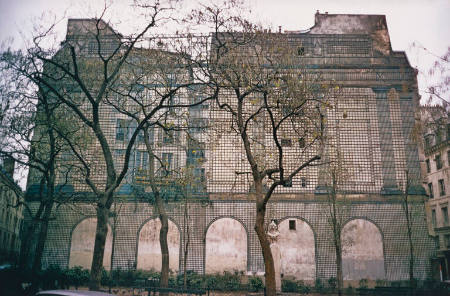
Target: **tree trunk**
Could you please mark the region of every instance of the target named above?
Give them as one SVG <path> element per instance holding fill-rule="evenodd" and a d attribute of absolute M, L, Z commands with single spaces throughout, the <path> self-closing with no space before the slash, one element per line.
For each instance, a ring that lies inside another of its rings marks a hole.
<path fill-rule="evenodd" d="M 33 234 L 34 236 L 35 229 L 35 225 L 36 221 L 33 219 L 31 223 L 27 225 L 26 230 L 24 234 L 22 234 L 20 253 L 19 262 L 19 268 L 20 270 L 24 270 L 29 268 L 28 259 L 29 261 L 30 251 L 30 247 L 32 239 Z"/>
<path fill-rule="evenodd" d="M 163 202 L 158 192 L 155 192 L 155 203 L 157 210 L 159 214 L 159 218 L 161 223 L 160 236 L 160 243 L 162 259 L 161 272 L 160 283 L 160 287 L 164 288 L 168 287 L 169 273 L 169 252 L 167 239 L 168 231 L 168 217 L 166 212 L 164 206 Z"/>
<path fill-rule="evenodd" d="M 411 223 L 410 219 L 408 219 L 408 226 L 407 224 L 408 230 L 409 250 L 410 254 L 409 267 L 409 278 L 411 287 L 415 286 L 414 285 L 414 252 L 413 247 Z"/>
<path fill-rule="evenodd" d="M 184 271 L 183 278 L 183 288 L 187 290 L 187 271 L 186 269 L 187 265 L 188 249 L 190 242 L 190 232 L 188 222 L 188 205 L 186 200 L 185 199 L 184 218 L 184 235 L 185 239 L 184 240 L 184 244 L 183 267 L 183 273 Z"/>
<path fill-rule="evenodd" d="M 93 257 L 91 268 L 89 287 L 89 290 L 99 290 L 101 282 L 102 269 L 103 265 L 104 252 L 106 240 L 108 229 L 107 225 L 108 219 L 109 209 L 103 205 L 99 203 L 96 208 L 97 214 L 97 221 L 95 241 Z"/>
<path fill-rule="evenodd" d="M 343 285 L 343 279 L 342 260 L 342 250 L 339 242 L 337 242 L 335 243 L 336 257 L 337 277 L 337 285 L 338 295 L 340 296 L 342 295 Z"/>
<path fill-rule="evenodd" d="M 41 270 L 41 262 L 47 236 L 48 230 L 48 225 L 51 213 L 52 212 L 53 202 L 51 202 L 47 204 L 46 203 L 44 213 L 42 219 L 40 223 L 40 227 L 39 231 L 38 240 L 35 251 L 33 263 L 32 268 L 32 272 L 33 276 L 37 275 Z"/>
<path fill-rule="evenodd" d="M 257 209 L 255 226 L 255 230 L 257 234 L 262 250 L 264 260 L 265 268 L 265 276 L 266 296 L 276 296 L 275 268 L 269 241 L 268 241 L 264 226 L 264 222 L 266 209 L 266 205 L 257 201 Z"/>

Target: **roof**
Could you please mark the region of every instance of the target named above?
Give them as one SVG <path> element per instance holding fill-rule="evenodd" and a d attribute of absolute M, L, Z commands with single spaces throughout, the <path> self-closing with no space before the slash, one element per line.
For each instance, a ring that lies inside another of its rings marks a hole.
<path fill-rule="evenodd" d="M 381 30 L 387 30 L 386 15 L 376 15 L 354 14 L 327 14 L 315 13 L 315 25 L 310 30 L 310 34 L 372 34 Z"/>

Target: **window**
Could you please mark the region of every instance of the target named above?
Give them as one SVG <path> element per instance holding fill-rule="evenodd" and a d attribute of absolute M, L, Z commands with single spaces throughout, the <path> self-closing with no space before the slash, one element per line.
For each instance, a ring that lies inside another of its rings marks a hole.
<path fill-rule="evenodd" d="M 137 126 L 136 122 L 130 122 L 129 120 L 121 119 L 117 119 L 116 124 L 116 137 L 115 137 L 117 141 L 122 141 L 129 140 L 129 139 Z"/>
<path fill-rule="evenodd" d="M 305 148 L 306 142 L 305 144 L 305 140 L 302 136 L 302 138 L 299 138 L 298 143 L 299 141 L 299 148 Z"/>
<path fill-rule="evenodd" d="M 434 197 L 433 190 L 433 185 L 432 183 L 428 183 L 428 185 L 429 197 L 432 198 Z"/>
<path fill-rule="evenodd" d="M 148 159 L 148 155 L 147 151 L 136 151 L 135 166 L 136 169 L 144 170 L 148 170 L 148 163 L 149 165 Z"/>
<path fill-rule="evenodd" d="M 203 162 L 205 158 L 205 154 L 203 149 L 199 148 L 200 149 L 188 149 L 187 154 L 187 165 L 197 166 Z"/>
<path fill-rule="evenodd" d="M 425 141 L 425 148 L 427 149 L 431 148 L 433 143 L 432 142 L 433 136 L 431 135 L 426 135 L 424 139 Z"/>
<path fill-rule="evenodd" d="M 440 196 L 446 195 L 445 194 L 445 186 L 444 181 L 445 180 L 441 179 L 439 181 L 438 179 L 439 188 Z"/>
<path fill-rule="evenodd" d="M 294 220 L 289 220 L 289 230 L 296 230 L 296 221 Z"/>
<path fill-rule="evenodd" d="M 435 157 L 436 169 L 438 170 L 442 168 L 442 166 L 441 155 L 439 154 L 438 153 Z"/>
<path fill-rule="evenodd" d="M 435 135 L 435 137 L 436 145 L 440 144 L 442 141 L 442 135 L 440 130 L 436 130 Z"/>
<path fill-rule="evenodd" d="M 436 216 L 436 211 L 437 210 L 433 209 L 431 211 L 431 219 L 433 228 L 435 228 L 437 223 Z"/>
<path fill-rule="evenodd" d="M 283 186 L 284 187 L 289 187 L 287 188 L 292 187 L 292 179 L 290 179 L 284 183 Z"/>
<path fill-rule="evenodd" d="M 444 237 L 446 248 L 449 249 L 450 247 L 450 234 L 446 234 Z"/>
<path fill-rule="evenodd" d="M 430 173 L 431 171 L 430 160 L 428 159 L 426 159 L 426 163 L 427 173 Z"/>
<path fill-rule="evenodd" d="M 450 150 L 448 151 L 447 152 L 447 161 L 449 167 L 450 165 Z"/>
<path fill-rule="evenodd" d="M 441 209 L 443 225 L 446 226 L 448 226 L 449 221 L 448 212 L 448 208 L 446 207 L 442 207 Z"/>
<path fill-rule="evenodd" d="M 164 175 L 170 175 L 170 170 L 172 169 L 173 159 L 173 154 L 171 153 L 162 153 L 162 160 L 163 164 L 162 164 L 164 167 L 161 173 Z"/>
<path fill-rule="evenodd" d="M 447 126 L 447 141 L 450 141 L 450 123 L 448 123 Z"/>
<path fill-rule="evenodd" d="M 303 56 L 305 52 L 305 48 L 303 47 L 299 47 L 297 51 L 297 55 L 302 56 Z"/>
<path fill-rule="evenodd" d="M 162 142 L 165 144 L 173 144 L 175 142 L 176 134 L 174 130 L 167 130 L 169 131 L 162 130 Z"/>
<path fill-rule="evenodd" d="M 303 187 L 303 188 L 307 186 L 307 181 L 305 177 L 302 177 L 301 180 L 301 187 Z"/>
<path fill-rule="evenodd" d="M 122 119 L 117 119 L 116 122 L 116 134 L 115 139 L 118 141 L 123 141 L 130 140 L 134 132 L 137 127 L 137 123 L 134 121 Z M 137 140 L 139 141 L 139 135 Z"/>
<path fill-rule="evenodd" d="M 281 146 L 284 147 L 291 147 L 292 145 L 291 139 L 281 139 Z"/>

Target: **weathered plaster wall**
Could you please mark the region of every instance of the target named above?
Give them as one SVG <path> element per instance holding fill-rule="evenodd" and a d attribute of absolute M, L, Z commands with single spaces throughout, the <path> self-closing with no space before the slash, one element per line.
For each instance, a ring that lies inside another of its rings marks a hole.
<path fill-rule="evenodd" d="M 161 270 L 161 260 L 162 260 L 159 236 L 161 225 L 159 219 L 152 219 L 145 223 L 139 232 L 139 236 L 137 254 L 137 269 L 148 270 L 152 269 L 157 271 Z M 174 271 L 179 271 L 179 265 L 180 237 L 180 232 L 175 224 L 169 220 L 169 227 L 167 239 L 168 240 L 169 256 L 169 268 Z"/>
<path fill-rule="evenodd" d="M 315 241 L 314 234 L 310 226 L 305 222 L 296 218 L 290 218 L 282 221 L 278 227 L 280 232 L 279 241 L 279 246 L 281 253 L 281 264 L 282 266 L 281 271 L 284 276 L 293 277 L 300 280 L 314 280 L 316 271 L 315 256 Z M 289 221 L 291 220 L 295 221 L 296 226 L 296 230 L 289 230 Z"/>
<path fill-rule="evenodd" d="M 247 235 L 245 229 L 239 221 L 229 218 L 222 218 L 212 223 L 208 229 L 205 241 L 205 273 L 221 273 L 224 271 L 247 271 Z"/>
<path fill-rule="evenodd" d="M 385 279 L 386 275 L 385 274 L 383 248 L 383 242 L 381 234 L 377 227 L 372 223 L 366 220 L 360 219 L 355 219 L 347 223 L 344 227 L 341 236 L 343 247 L 343 270 L 344 280 L 373 279 Z"/>
<path fill-rule="evenodd" d="M 80 266 L 84 268 L 90 269 L 92 262 L 94 248 L 97 218 L 88 218 L 81 221 L 75 228 L 72 233 L 71 242 L 70 254 L 69 261 L 69 267 Z M 111 261 L 112 239 L 111 230 L 108 225 L 108 232 L 106 240 L 105 250 L 104 255 L 103 264 L 106 270 L 110 270 L 111 266 Z"/>
<path fill-rule="evenodd" d="M 386 197 L 372 196 L 385 201 L 354 201 L 346 212 L 345 220 L 360 219 L 375 222 L 381 234 L 382 246 L 380 242 L 380 235 L 376 233 L 370 223 L 358 222 L 370 228 L 360 231 L 369 233 L 366 245 L 356 245 L 354 253 L 366 256 L 366 249 L 375 245 L 379 245 L 377 256 L 367 255 L 367 258 L 378 258 L 384 246 L 383 256 L 386 273 L 385 278 L 390 281 L 408 279 L 408 241 L 401 203 L 389 202 Z M 241 222 L 247 233 L 247 252 L 242 251 L 246 256 L 247 266 L 241 265 L 250 273 L 264 272 L 264 264 L 261 251 L 257 237 L 253 229 L 255 221 L 255 203 L 250 201 L 213 201 L 208 205 L 197 203 L 188 204 L 189 219 L 188 220 L 190 240 L 186 268 L 201 273 L 205 272 L 205 266 L 210 259 L 205 260 L 207 242 L 208 226 L 220 218 L 233 218 Z M 266 221 L 273 219 L 281 221 L 288 219 L 297 219 L 307 222 L 315 235 L 315 277 L 324 280 L 336 276 L 334 249 L 331 238 L 331 228 L 324 213 L 324 204 L 319 201 L 279 201 L 268 204 Z M 137 267 L 139 234 L 142 226 L 151 219 L 156 218 L 152 204 L 132 201 L 123 203 L 117 223 L 113 269 L 133 269 Z M 55 209 L 56 219 L 51 221 L 43 259 L 44 268 L 53 264 L 68 268 L 72 229 L 84 218 L 91 218 L 95 213 L 94 205 L 87 203 L 77 203 L 75 212 L 73 206 L 62 205 Z M 435 254 L 434 241 L 428 236 L 423 204 L 414 204 L 413 211 L 418 214 L 413 216 L 415 259 L 414 275 L 419 279 L 426 279 L 430 273 L 430 258 Z M 185 206 L 181 203 L 168 203 L 166 207 L 170 218 L 178 225 L 181 232 L 180 268 L 183 268 L 183 232 L 186 227 L 183 212 Z M 229 239 L 231 233 L 227 231 L 224 240 Z M 348 265 L 360 272 L 358 265 Z M 33 210 L 37 210 L 37 204 L 32 204 Z M 373 277 L 370 273 L 365 278 Z"/>

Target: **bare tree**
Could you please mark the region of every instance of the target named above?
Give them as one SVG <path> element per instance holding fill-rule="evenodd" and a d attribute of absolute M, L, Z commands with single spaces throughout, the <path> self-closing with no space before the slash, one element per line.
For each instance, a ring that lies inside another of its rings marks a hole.
<path fill-rule="evenodd" d="M 414 248 L 413 237 L 412 239 L 414 228 L 413 230 L 414 210 L 414 202 L 411 198 L 409 192 L 411 189 L 411 185 L 412 181 L 409 174 L 408 170 L 405 170 L 405 175 L 404 184 L 402 190 L 402 199 L 401 199 L 406 225 L 406 232 L 408 239 L 409 263 L 408 265 L 409 269 L 409 275 L 410 287 L 415 287 L 414 272 L 414 264 L 415 266 L 414 257 Z"/>
<path fill-rule="evenodd" d="M 18 188 L 16 184 L 9 182 L 7 177 L 1 174 L 2 180 L 15 191 L 17 198 L 17 204 L 12 206 L 23 206 L 31 220 L 26 227 L 21 246 L 21 252 L 19 264 L 21 268 L 27 268 L 31 252 L 33 256 L 31 268 L 35 278 L 41 268 L 41 261 L 48 230 L 48 226 L 54 205 L 62 203 L 71 197 L 65 190 L 67 176 L 71 173 L 72 167 L 68 164 L 63 165 L 59 161 L 68 148 L 58 133 L 64 133 L 65 137 L 76 138 L 76 124 L 71 124 L 71 118 L 64 113 L 59 103 L 54 101 L 48 92 L 41 88 L 35 76 L 36 66 L 20 52 L 12 52 L 8 50 L 1 53 L 0 60 L 1 65 L 2 95 L 2 105 L 1 132 L 3 141 L 0 146 L 0 156 L 14 159 L 22 170 L 30 170 L 30 179 L 39 184 L 37 188 L 29 188 L 29 191 L 36 190 L 31 198 L 37 200 L 39 205 L 37 211 L 33 212 L 25 200 L 25 196 Z M 31 238 L 38 231 L 36 245 L 32 251 Z M 59 181 L 57 171 L 65 172 L 59 174 Z"/>
<path fill-rule="evenodd" d="M 79 169 L 76 177 L 84 182 L 92 193 L 96 205 L 97 223 L 94 250 L 89 287 L 95 290 L 99 289 L 109 213 L 114 200 L 114 192 L 119 186 L 127 174 L 129 162 L 133 146 L 139 133 L 148 120 L 163 108 L 171 93 L 164 96 L 161 100 L 147 116 L 142 116 L 140 124 L 131 132 L 125 147 L 123 166 L 115 167 L 111 138 L 107 131 L 108 125 L 104 117 L 110 105 L 108 101 L 114 87 L 120 78 L 129 75 L 129 68 L 126 63 L 133 59 L 138 51 L 136 47 L 148 31 L 158 25 L 159 21 L 168 17 L 171 11 L 171 1 L 155 1 L 151 3 L 137 4 L 138 8 L 145 12 L 146 24 L 142 30 L 136 34 L 125 37 L 117 33 L 102 19 L 103 15 L 96 19 L 70 23 L 67 38 L 60 49 L 55 50 L 47 50 L 41 46 L 42 40 L 49 35 L 49 31 L 35 37 L 33 45 L 28 51 L 26 57 L 32 65 L 37 65 L 29 75 L 34 77 L 40 88 L 51 94 L 53 100 L 64 106 L 65 112 L 75 118 L 81 123 L 80 132 L 88 135 L 93 139 L 86 149 L 80 149 L 73 140 L 61 134 L 79 164 Z M 135 81 L 128 81 L 129 86 Z"/>
<path fill-rule="evenodd" d="M 128 73 L 119 79 L 118 87 L 111 90 L 118 95 L 112 99 L 108 99 L 108 103 L 117 111 L 128 118 L 136 126 L 142 126 L 142 130 L 132 151 L 140 153 L 146 152 L 146 165 L 139 168 L 135 167 L 130 173 L 142 181 L 142 185 L 150 187 L 155 211 L 158 215 L 161 223 L 160 236 L 160 243 L 162 258 L 160 286 L 167 287 L 169 276 L 169 252 L 167 240 L 168 230 L 168 218 L 163 199 L 167 198 L 167 188 L 175 189 L 181 187 L 191 188 L 200 179 L 192 176 L 193 166 L 188 164 L 189 158 L 190 144 L 198 141 L 189 135 L 190 120 L 189 108 L 199 106 L 217 95 L 217 91 L 213 91 L 200 99 L 196 99 L 199 94 L 195 89 L 204 89 L 209 87 L 203 82 L 194 80 L 192 75 L 194 63 L 185 46 L 186 37 L 168 38 L 159 37 L 159 49 L 141 50 L 136 58 L 126 64 L 129 68 Z M 162 40 L 166 41 L 165 48 L 170 47 L 172 51 L 162 48 Z M 171 153 L 164 153 L 165 149 L 176 152 L 176 156 Z M 158 140 L 154 139 L 156 131 Z M 128 81 L 135 81 L 131 85 Z M 136 92 L 137 85 L 140 90 Z"/>
<path fill-rule="evenodd" d="M 298 49 L 300 44 L 291 45 L 285 34 L 265 32 L 261 27 L 253 25 L 239 14 L 241 11 L 235 9 L 234 2 L 229 4 L 205 6 L 191 17 L 201 24 L 210 24 L 213 29 L 210 54 L 207 61 L 207 67 L 203 73 L 210 84 L 217 85 L 220 90 L 214 105 L 210 126 L 222 135 L 227 131 L 231 131 L 229 136 L 238 138 L 245 155 L 250 175 L 252 179 L 250 190 L 256 201 L 256 215 L 255 230 L 261 246 L 265 265 L 265 278 L 267 295 L 276 295 L 276 288 L 274 264 L 269 242 L 266 233 L 265 217 L 267 204 L 277 187 L 290 184 L 297 174 L 320 159 L 319 146 L 324 125 L 322 111 L 330 86 L 324 82 L 317 84 L 318 79 L 309 75 L 298 67 L 301 63 L 301 54 Z M 302 142 L 300 148 L 296 145 L 300 138 Z"/>
<path fill-rule="evenodd" d="M 338 295 L 342 295 L 343 289 L 343 267 L 342 260 L 343 250 L 346 245 L 351 243 L 343 240 L 342 231 L 345 223 L 348 216 L 349 204 L 346 199 L 346 195 L 342 185 L 349 179 L 349 174 L 347 170 L 348 164 L 344 163 L 340 150 L 330 145 L 328 152 L 329 161 L 324 166 L 323 172 L 325 180 L 327 194 L 326 195 L 325 211 L 328 223 L 332 230 L 332 240 L 335 250 L 336 275 Z"/>

